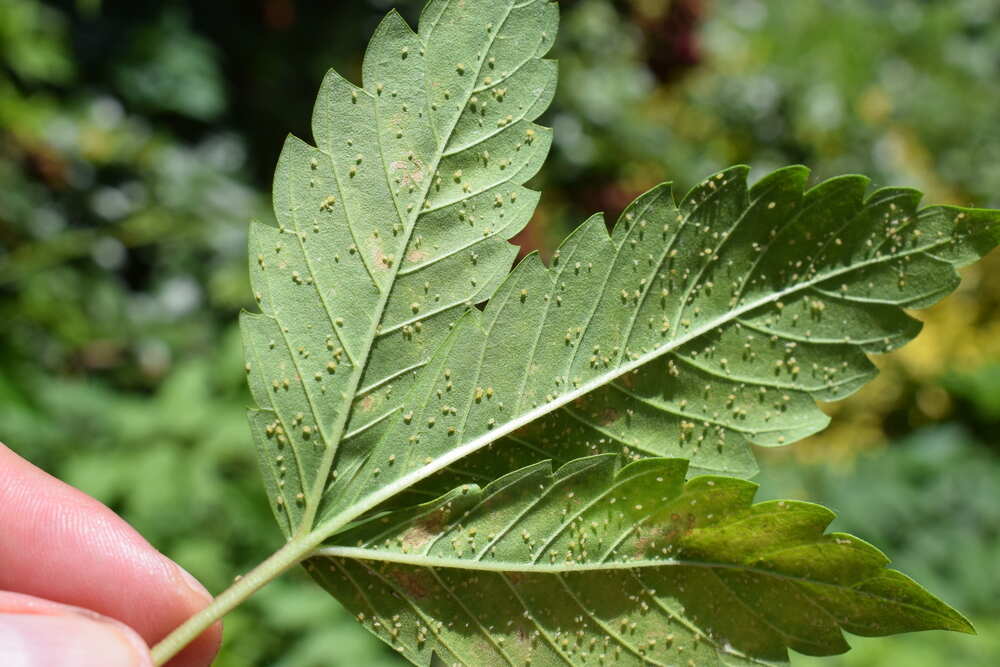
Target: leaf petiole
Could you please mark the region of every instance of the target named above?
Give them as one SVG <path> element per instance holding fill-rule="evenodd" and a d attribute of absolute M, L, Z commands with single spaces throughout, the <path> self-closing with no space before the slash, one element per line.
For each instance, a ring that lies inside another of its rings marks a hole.
<path fill-rule="evenodd" d="M 269 582 L 311 555 L 325 538 L 326 534 L 312 532 L 292 539 L 249 572 L 239 578 L 227 589 L 220 594 L 206 607 L 179 626 L 151 649 L 154 663 L 157 667 L 162 666 L 207 629 Z"/>

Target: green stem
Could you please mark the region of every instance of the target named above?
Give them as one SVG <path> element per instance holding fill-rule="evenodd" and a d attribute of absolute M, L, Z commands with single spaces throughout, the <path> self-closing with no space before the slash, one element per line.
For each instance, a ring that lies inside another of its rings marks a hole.
<path fill-rule="evenodd" d="M 316 533 L 309 533 L 302 536 L 294 538 L 248 573 L 235 581 L 232 586 L 216 597 L 209 605 L 186 621 L 152 648 L 153 663 L 158 667 L 163 665 L 186 646 L 230 611 L 236 607 L 269 582 L 310 555 L 322 541 L 323 536 Z"/>

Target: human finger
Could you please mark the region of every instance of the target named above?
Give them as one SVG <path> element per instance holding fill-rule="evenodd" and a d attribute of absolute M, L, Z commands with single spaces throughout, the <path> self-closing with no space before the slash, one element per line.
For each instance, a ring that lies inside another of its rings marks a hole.
<path fill-rule="evenodd" d="M 42 471 L 0 444 L 0 507 L 4 508 L 0 538 L 0 588 L 91 610 L 120 621 L 134 629 L 149 645 L 154 645 L 170 631 L 209 603 L 212 597 L 192 576 L 154 549 L 145 539 L 112 511 L 94 499 Z M 204 633 L 170 663 L 171 667 L 201 667 L 210 663 L 221 640 L 221 624 L 217 624 Z"/>

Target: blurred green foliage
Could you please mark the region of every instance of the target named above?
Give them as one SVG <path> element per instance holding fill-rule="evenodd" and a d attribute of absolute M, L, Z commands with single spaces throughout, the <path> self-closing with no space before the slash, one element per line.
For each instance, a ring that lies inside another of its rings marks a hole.
<path fill-rule="evenodd" d="M 126 0 L 2 0 L 0 9 L 0 438 L 30 460 L 107 503 L 215 591 L 278 547 L 279 540 L 260 488 L 243 412 L 248 403 L 234 318 L 250 297 L 245 262 L 245 222 L 268 216 L 270 174 L 287 130 L 306 138 L 315 89 L 329 66 L 358 79 L 364 44 L 391 3 L 413 22 L 421 0 L 308 3 L 294 0 L 130 2 Z M 1000 206 L 1000 57 L 1000 5 L 990 0 L 820 0 L 790 3 L 777 0 L 564 0 L 560 43 L 561 87 L 546 121 L 557 129 L 553 156 L 536 183 L 545 193 L 536 218 L 519 242 L 548 252 L 571 227 L 598 208 L 613 218 L 634 195 L 662 180 L 675 180 L 680 191 L 714 170 L 743 161 L 760 173 L 785 163 L 804 162 L 821 178 L 841 172 L 867 172 L 876 183 L 920 186 L 934 202 Z M 842 665 L 1000 665 L 1000 586 L 994 574 L 1000 555 L 996 498 L 1000 497 L 1000 281 L 987 278 L 1000 264 L 996 256 L 969 274 L 962 292 L 925 315 L 926 331 L 916 343 L 883 360 L 883 380 L 836 407 L 835 428 L 765 460 L 762 495 L 816 499 L 842 512 L 837 525 L 879 544 L 904 569 L 976 620 L 982 636 L 968 639 L 935 633 L 857 642 Z M 227 618 L 226 643 L 218 665 L 389 665 L 399 661 L 296 572 L 271 585 Z"/>

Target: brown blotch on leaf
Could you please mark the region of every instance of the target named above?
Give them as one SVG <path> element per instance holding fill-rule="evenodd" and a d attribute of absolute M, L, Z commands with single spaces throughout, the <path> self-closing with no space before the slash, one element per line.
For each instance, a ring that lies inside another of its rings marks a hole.
<path fill-rule="evenodd" d="M 412 525 L 404 534 L 402 538 L 404 547 L 409 551 L 418 550 L 433 538 L 439 535 L 443 529 L 451 512 L 443 508 L 436 511 L 432 514 L 421 521 Z"/>
<path fill-rule="evenodd" d="M 620 413 L 614 409 L 608 408 L 601 412 L 598 417 L 599 423 L 604 426 L 614 423 L 620 418 Z"/>
<path fill-rule="evenodd" d="M 409 597 L 417 599 L 422 599 L 427 597 L 431 585 L 427 576 L 418 570 L 408 569 L 394 569 L 389 574 L 396 584 L 406 592 Z"/>

